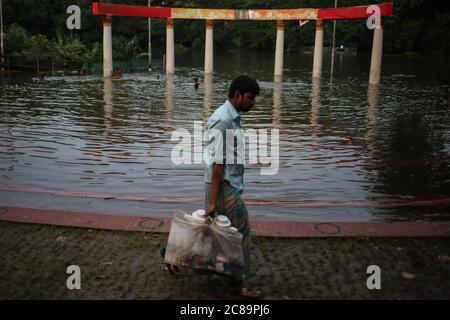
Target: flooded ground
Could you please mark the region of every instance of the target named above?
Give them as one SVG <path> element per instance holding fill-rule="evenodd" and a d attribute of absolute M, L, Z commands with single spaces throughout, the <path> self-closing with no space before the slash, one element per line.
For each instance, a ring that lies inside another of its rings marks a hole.
<path fill-rule="evenodd" d="M 285 74 L 282 83 L 273 82 L 273 55 L 241 52 L 222 54 L 218 52 L 215 58 L 215 72 L 212 78 L 204 77 L 202 72 L 203 54 L 192 53 L 176 56 L 176 76 L 166 78 L 160 65 L 149 73 L 131 73 L 118 80 L 105 81 L 99 76 L 49 76 L 43 81 L 37 81 L 28 76 L 15 76 L 0 79 L 0 204 L 22 206 L 97 211 L 99 207 L 113 213 L 145 214 L 151 207 L 156 214 L 172 215 L 172 209 L 184 203 L 186 209 L 201 206 L 203 194 L 203 165 L 175 165 L 170 154 L 177 143 L 170 140 L 174 129 L 184 128 L 193 133 L 194 121 L 205 121 L 212 112 L 225 101 L 231 78 L 243 72 L 256 78 L 262 88 L 255 109 L 243 116 L 245 128 L 264 129 L 280 129 L 279 169 L 276 175 L 260 175 L 260 165 L 246 165 L 245 194 L 253 216 L 274 219 L 311 220 L 446 219 L 450 218 L 450 142 L 449 69 L 447 57 L 398 57 L 388 56 L 384 58 L 382 86 L 368 87 L 369 56 L 337 56 L 335 77 L 330 80 L 328 56 L 324 63 L 324 79 L 319 83 L 311 81 L 312 55 L 287 54 L 285 58 Z M 200 80 L 199 91 L 194 90 L 194 80 L 197 76 Z M 49 190 L 59 190 L 60 198 Z"/>

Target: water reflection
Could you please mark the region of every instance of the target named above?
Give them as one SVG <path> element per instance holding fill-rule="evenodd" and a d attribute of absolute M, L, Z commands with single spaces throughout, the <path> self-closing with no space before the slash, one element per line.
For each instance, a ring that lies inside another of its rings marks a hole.
<path fill-rule="evenodd" d="M 281 75 L 274 75 L 274 83 L 279 83 L 283 82 L 283 76 Z"/>
<path fill-rule="evenodd" d="M 277 81 L 273 83 L 273 102 L 272 123 L 274 127 L 274 128 L 278 128 L 281 122 L 281 116 L 282 100 L 283 82 L 281 81 Z"/>
<path fill-rule="evenodd" d="M 174 104 L 174 85 L 173 81 L 174 81 L 173 75 L 167 73 L 166 77 L 165 86 L 165 90 L 166 96 L 165 103 L 166 111 L 165 126 L 164 130 L 167 131 L 172 131 Z"/>
<path fill-rule="evenodd" d="M 370 84 L 368 88 L 367 101 L 368 102 L 366 118 L 366 132 L 365 139 L 367 143 L 368 148 L 370 149 L 374 146 L 376 137 L 377 115 L 377 110 L 379 95 L 379 85 L 374 85 Z"/>
<path fill-rule="evenodd" d="M 107 132 L 111 129 L 112 125 L 113 111 L 112 92 L 113 88 L 113 82 L 111 78 L 105 78 L 104 81 L 103 93 L 104 109 L 104 121 L 105 129 Z"/>
<path fill-rule="evenodd" d="M 376 147 L 375 153 L 377 159 L 374 163 L 377 173 L 378 182 L 370 187 L 374 190 L 397 197 L 432 199 L 438 197 L 446 197 L 450 194 L 449 175 L 449 155 L 445 149 L 446 136 L 438 133 L 440 126 L 437 121 L 431 121 L 431 117 L 445 121 L 446 113 L 439 112 L 443 106 L 430 102 L 420 101 L 420 95 L 426 93 L 417 92 L 418 97 L 410 97 L 409 105 L 398 106 L 392 105 L 391 108 L 402 108 L 401 112 L 392 113 L 392 109 L 383 112 L 383 118 L 377 115 L 377 106 L 381 97 L 378 93 L 378 87 L 369 87 L 368 101 L 369 105 L 367 116 L 367 138 L 371 145 L 371 151 Z"/>
<path fill-rule="evenodd" d="M 205 74 L 204 79 L 204 94 L 203 107 L 204 105 L 203 114 L 203 120 L 206 121 L 209 117 L 211 112 L 212 100 L 213 86 L 213 82 L 212 75 L 210 74 Z"/>
<path fill-rule="evenodd" d="M 311 121 L 310 119 L 311 131 L 313 135 L 315 135 L 317 130 L 318 130 L 318 123 L 320 108 L 321 107 L 320 103 L 321 81 L 320 79 L 314 78 L 312 83 L 311 98 Z"/>
<path fill-rule="evenodd" d="M 256 73 L 262 88 L 257 110 L 245 115 L 245 128 L 279 127 L 283 143 L 280 147 L 280 170 L 276 176 L 261 176 L 259 170 L 249 167 L 246 188 L 248 198 L 280 201 L 301 199 L 314 205 L 327 200 L 336 202 L 326 207 L 260 207 L 252 212 L 271 218 L 301 219 L 322 220 L 370 219 L 381 211 L 373 206 L 345 207 L 340 205 L 349 200 L 394 199 L 398 200 L 445 199 L 450 196 L 450 118 L 448 84 L 439 83 L 444 61 L 434 66 L 435 61 L 426 60 L 419 73 L 409 57 L 398 58 L 391 65 L 387 56 L 382 87 L 367 87 L 366 73 L 360 70 L 369 70 L 368 60 L 345 57 L 339 74 L 339 61 L 336 61 L 336 79 L 332 87 L 319 82 L 311 82 L 310 65 L 305 65 L 305 59 L 286 60 L 286 71 L 282 81 L 275 81 L 269 56 L 242 55 L 240 65 L 227 54 L 217 66 L 224 71 L 205 78 L 198 92 L 194 91 L 192 79 L 200 74 L 197 67 L 203 63 L 185 59 L 176 76 L 161 76 L 161 80 L 149 78 L 148 74 L 130 74 L 121 80 L 105 81 L 101 76 L 82 79 L 78 77 L 51 78 L 41 83 L 11 78 L 11 83 L 0 83 L 0 184 L 21 185 L 50 189 L 160 196 L 162 191 L 167 197 L 202 198 L 203 166 L 174 166 L 170 157 L 173 146 L 170 141 L 170 130 L 179 125 L 189 129 L 193 122 L 207 118 L 226 96 L 231 78 L 238 72 Z M 440 212 L 436 206 L 431 211 L 417 210 L 417 215 L 448 217 L 449 208 L 441 205 Z M 410 216 L 410 208 L 380 212 L 383 216 Z"/>

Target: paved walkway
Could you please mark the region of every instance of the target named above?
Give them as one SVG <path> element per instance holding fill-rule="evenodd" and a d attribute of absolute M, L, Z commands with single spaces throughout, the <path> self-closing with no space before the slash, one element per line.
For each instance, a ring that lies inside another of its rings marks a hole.
<path fill-rule="evenodd" d="M 222 276 L 210 274 L 198 274 L 188 270 L 182 270 L 182 277 L 176 280 L 168 273 L 161 261 L 159 250 L 167 241 L 167 233 L 113 231 L 0 221 L 0 299 L 237 299 L 227 291 L 228 279 Z M 265 292 L 265 299 L 450 299 L 450 237 L 392 238 L 368 237 L 285 238 L 253 237 L 252 275 L 250 281 Z M 81 273 L 81 290 L 69 290 L 65 284 L 69 276 L 66 271 L 69 265 L 79 265 Z M 367 268 L 372 265 L 380 266 L 381 290 L 371 290 L 367 289 Z"/>

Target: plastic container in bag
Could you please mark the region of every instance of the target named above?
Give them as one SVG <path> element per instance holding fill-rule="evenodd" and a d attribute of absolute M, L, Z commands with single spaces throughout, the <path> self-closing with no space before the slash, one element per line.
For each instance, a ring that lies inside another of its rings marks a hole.
<path fill-rule="evenodd" d="M 242 235 L 233 227 L 225 221 L 226 217 L 222 216 L 218 216 L 213 220 L 209 218 L 205 219 L 201 209 L 190 215 L 178 209 L 172 221 L 172 222 L 165 254 L 163 262 L 179 266 L 196 269 L 207 270 L 229 275 L 235 272 L 239 272 L 244 266 L 243 252 L 241 244 L 242 240 Z"/>

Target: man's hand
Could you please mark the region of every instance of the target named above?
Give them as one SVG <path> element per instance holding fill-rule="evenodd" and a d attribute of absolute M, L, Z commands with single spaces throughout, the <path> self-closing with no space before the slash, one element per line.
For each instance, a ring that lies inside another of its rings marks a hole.
<path fill-rule="evenodd" d="M 207 217 L 213 215 L 216 209 L 217 197 L 218 197 L 219 189 L 222 177 L 223 164 L 218 164 L 214 163 L 213 166 L 212 170 L 211 193 L 207 210 L 206 210 L 205 214 Z"/>
<path fill-rule="evenodd" d="M 206 218 L 207 217 L 214 214 L 214 213 L 216 209 L 215 205 L 209 205 L 205 213 Z"/>

